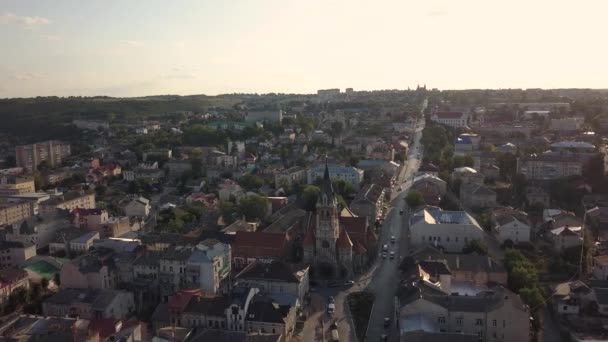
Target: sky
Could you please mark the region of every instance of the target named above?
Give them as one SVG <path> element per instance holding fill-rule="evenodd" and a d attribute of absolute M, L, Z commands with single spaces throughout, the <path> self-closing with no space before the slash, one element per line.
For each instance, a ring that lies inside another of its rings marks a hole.
<path fill-rule="evenodd" d="M 135 96 L 167 94 L 269 93 L 315 93 L 317 89 L 352 87 L 356 90 L 405 89 L 419 85 L 443 89 L 497 88 L 608 88 L 608 0 L 517 0 L 505 1 L 483 0 L 368 0 L 120 0 L 0 0 L 0 98 L 44 96 Z"/>

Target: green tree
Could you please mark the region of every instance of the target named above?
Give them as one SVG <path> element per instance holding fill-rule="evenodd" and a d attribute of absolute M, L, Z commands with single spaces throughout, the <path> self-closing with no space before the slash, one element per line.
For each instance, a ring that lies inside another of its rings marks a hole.
<path fill-rule="evenodd" d="M 524 287 L 519 290 L 519 293 L 523 301 L 531 308 L 535 309 L 541 306 L 544 301 L 543 296 L 539 288 L 536 286 L 534 287 Z"/>
<path fill-rule="evenodd" d="M 258 176 L 250 174 L 244 174 L 238 181 L 240 186 L 241 185 L 245 190 L 249 191 L 253 191 L 257 190 L 261 187 L 262 187 L 264 183 L 263 179 Z"/>
<path fill-rule="evenodd" d="M 96 194 L 98 198 L 101 197 L 102 197 L 106 194 L 107 190 L 107 188 L 105 185 L 101 184 L 102 185 L 97 185 L 95 189 Z"/>
<path fill-rule="evenodd" d="M 413 190 L 408 193 L 405 200 L 407 204 L 410 208 L 413 208 L 424 204 L 424 199 L 421 193 L 417 191 Z"/>
<path fill-rule="evenodd" d="M 220 213 L 225 223 L 229 224 L 235 221 L 237 213 L 237 209 L 235 204 L 233 202 L 229 201 L 220 201 L 219 206 Z"/>
<path fill-rule="evenodd" d="M 307 185 L 309 186 L 305 186 L 302 192 L 302 198 L 304 202 L 304 206 L 307 211 L 314 211 L 318 197 L 321 191 L 319 187 L 312 185 Z"/>
<path fill-rule="evenodd" d="M 463 162 L 464 166 L 469 167 L 474 167 L 474 160 L 472 156 L 470 155 L 465 155 Z"/>
<path fill-rule="evenodd" d="M 505 180 L 510 181 L 514 178 L 517 172 L 517 159 L 515 155 L 511 153 L 505 153 L 500 155 L 496 158 L 497 160 L 497 165 L 500 169 L 500 174 L 501 178 Z"/>
<path fill-rule="evenodd" d="M 269 204 L 269 201 L 267 197 L 264 197 L 257 194 L 250 194 L 252 195 L 247 195 L 240 198 L 237 211 L 239 216 L 243 216 L 249 221 L 253 221 L 258 219 L 262 221 L 266 219 L 269 212 L 268 208 Z"/>
<path fill-rule="evenodd" d="M 464 254 L 477 253 L 481 255 L 488 255 L 488 248 L 484 242 L 478 239 L 473 239 L 466 243 L 466 245 L 464 246 L 462 251 Z"/>

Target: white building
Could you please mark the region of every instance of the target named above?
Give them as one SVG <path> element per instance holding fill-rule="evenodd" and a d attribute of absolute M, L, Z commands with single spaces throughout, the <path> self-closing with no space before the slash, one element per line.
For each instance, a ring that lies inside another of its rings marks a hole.
<path fill-rule="evenodd" d="M 91 231 L 93 232 L 88 232 L 74 239 L 69 242 L 69 246 L 70 250 L 78 253 L 82 253 L 86 252 L 93 246 L 93 242 L 100 238 L 99 232 L 95 231 Z"/>
<path fill-rule="evenodd" d="M 467 127 L 468 118 L 466 114 L 462 112 L 436 112 L 431 116 L 431 120 L 438 123 L 457 128 L 462 127 Z"/>
<path fill-rule="evenodd" d="M 410 221 L 410 244 L 416 248 L 430 244 L 434 246 L 443 248 L 447 252 L 461 252 L 467 243 L 473 240 L 483 240 L 483 230 L 475 219 L 470 215 L 463 211 L 444 211 L 440 209 L 424 209 L 411 216 Z"/>
<path fill-rule="evenodd" d="M 529 243 L 531 234 L 531 226 L 526 213 L 510 208 L 497 208 L 492 211 L 492 217 L 494 233 L 500 243 L 503 244 L 508 241 L 510 241 L 514 244 Z"/>
<path fill-rule="evenodd" d="M 328 166 L 330 179 L 334 182 L 340 179 L 352 185 L 355 190 L 358 191 L 363 180 L 364 176 L 364 171 L 354 167 L 334 165 Z M 307 175 L 307 183 L 312 184 L 318 179 L 323 179 L 325 167 L 321 164 L 308 170 Z"/>
<path fill-rule="evenodd" d="M 199 287 L 205 295 L 215 295 L 220 291 L 223 281 L 229 277 L 231 269 L 231 252 L 230 245 L 224 244 L 216 240 L 205 240 L 196 246 L 186 263 L 186 281 L 193 286 Z"/>

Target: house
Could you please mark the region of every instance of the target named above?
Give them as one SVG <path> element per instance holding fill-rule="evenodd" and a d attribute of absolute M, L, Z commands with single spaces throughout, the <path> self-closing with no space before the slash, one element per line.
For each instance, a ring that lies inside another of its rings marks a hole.
<path fill-rule="evenodd" d="M 65 288 L 45 300 L 42 304 L 42 311 L 45 316 L 72 317 L 77 317 L 85 319 L 104 318 L 108 318 L 123 319 L 128 317 L 135 311 L 134 298 L 132 293 L 125 291 L 107 289 Z"/>
<path fill-rule="evenodd" d="M 290 168 L 283 170 L 276 174 L 274 180 L 276 190 L 277 189 L 286 185 L 289 189 L 293 188 L 294 184 L 305 184 L 307 179 L 307 171 L 304 167 L 295 166 Z"/>
<path fill-rule="evenodd" d="M 425 189 L 431 188 L 441 195 L 445 195 L 447 188 L 447 183 L 440 178 L 432 174 L 427 173 L 418 174 L 414 179 L 412 183 L 412 190 L 415 190 L 421 192 Z"/>
<path fill-rule="evenodd" d="M 205 240 L 198 244 L 193 251 L 186 263 L 185 274 L 186 272 L 186 283 L 201 290 L 205 295 L 210 296 L 216 295 L 220 291 L 231 272 L 231 247 L 216 240 Z"/>
<path fill-rule="evenodd" d="M 480 173 L 476 170 L 472 168 L 468 167 L 455 168 L 451 175 L 452 181 L 460 181 L 462 185 L 471 184 L 482 185 L 484 181 L 484 175 Z"/>
<path fill-rule="evenodd" d="M 245 122 L 261 122 L 276 123 L 280 124 L 282 120 L 283 116 L 283 110 L 272 110 L 270 111 L 248 111 L 244 118 Z"/>
<path fill-rule="evenodd" d="M 465 113 L 461 112 L 443 112 L 439 111 L 441 112 L 436 112 L 431 115 L 431 121 L 437 122 L 437 123 L 445 125 L 456 128 L 467 127 L 468 121 L 468 117 Z"/>
<path fill-rule="evenodd" d="M 540 205 L 545 208 L 550 207 L 550 198 L 549 194 L 545 190 L 540 187 L 536 186 L 527 186 L 526 189 L 526 198 L 527 202 L 531 205 Z"/>
<path fill-rule="evenodd" d="M 309 268 L 307 267 L 294 271 L 291 266 L 281 261 L 273 261 L 269 262 L 255 261 L 247 266 L 234 277 L 234 283 L 246 286 L 260 289 L 260 291 L 273 295 L 289 295 L 298 300 L 301 306 L 304 302 L 304 298 L 308 292 L 309 288 Z"/>
<path fill-rule="evenodd" d="M 68 262 L 62 265 L 60 273 L 61 285 L 62 289 L 72 288 L 85 289 L 111 289 L 116 285 L 118 277 L 115 264 L 113 258 L 114 253 L 109 250 L 100 249 L 91 251 Z"/>
<path fill-rule="evenodd" d="M 0 241 L 0 269 L 16 268 L 23 267 L 26 261 L 35 256 L 36 256 L 36 245 L 27 242 Z"/>
<path fill-rule="evenodd" d="M 494 208 L 491 213 L 491 219 L 493 232 L 500 244 L 510 243 L 515 245 L 523 243 L 529 243 L 531 235 L 531 224 L 526 213 L 509 207 Z"/>
<path fill-rule="evenodd" d="M 593 257 L 593 264 L 592 273 L 594 278 L 598 280 L 608 280 L 608 255 L 601 255 Z"/>
<path fill-rule="evenodd" d="M 454 154 L 462 156 L 466 155 L 467 152 L 473 151 L 479 149 L 480 141 L 480 136 L 476 134 L 467 133 L 463 133 L 456 137 L 454 141 Z"/>
<path fill-rule="evenodd" d="M 470 184 L 464 184 L 460 186 L 460 200 L 464 206 L 474 208 L 480 208 L 491 207 L 496 205 L 496 192 L 482 184 L 483 185 L 474 184 L 468 183 Z"/>
<path fill-rule="evenodd" d="M 573 281 L 569 282 L 561 283 L 555 286 L 552 298 L 552 302 L 555 312 L 559 315 L 578 315 L 582 308 L 592 301 L 593 294 L 589 287 L 584 283 L 580 281 Z"/>
<path fill-rule="evenodd" d="M 4 269 L 0 271 L 0 305 L 4 305 L 8 301 L 9 297 L 15 290 L 19 289 L 23 289 L 27 291 L 29 288 L 29 280 L 28 273 L 21 269 Z"/>
<path fill-rule="evenodd" d="M 219 185 L 219 197 L 220 201 L 227 201 L 233 198 L 237 200 L 241 197 L 245 195 L 245 191 L 239 184 L 232 180 L 227 179 Z"/>
<path fill-rule="evenodd" d="M 583 122 L 584 124 L 584 119 L 579 117 L 571 117 L 567 118 L 552 118 L 550 122 L 549 129 L 550 131 L 563 132 L 572 132 L 581 129 Z"/>
<path fill-rule="evenodd" d="M 255 232 L 237 231 L 235 235 L 235 239 L 232 246 L 232 259 L 233 267 L 238 270 L 257 260 L 264 261 L 282 260 L 285 257 L 287 241 L 284 233 L 272 233 L 259 231 Z"/>
<path fill-rule="evenodd" d="M 147 217 L 150 213 L 151 208 L 150 201 L 143 197 L 139 197 L 132 200 L 126 205 L 124 209 L 126 216 L 131 217 Z"/>
<path fill-rule="evenodd" d="M 289 341 L 294 331 L 296 318 L 296 306 L 282 305 L 269 296 L 258 292 L 253 298 L 247 310 L 245 324 L 247 332 L 253 332 L 279 334 L 284 337 L 283 341 Z"/>
<path fill-rule="evenodd" d="M 439 173 L 439 168 L 435 165 L 432 163 L 429 162 L 425 163 L 421 163 L 423 164 L 419 167 L 417 175 L 425 174 L 429 174 L 438 177 Z"/>
<path fill-rule="evenodd" d="M 28 193 L 32 193 L 36 192 L 35 188 L 34 177 L 30 176 L 18 176 L 4 175 L 0 177 L 0 196 L 14 195 L 18 195 Z"/>
<path fill-rule="evenodd" d="M 582 246 L 583 242 L 583 238 L 581 235 L 581 227 L 562 226 L 562 227 L 555 228 L 550 231 L 549 238 L 553 242 L 553 247 L 556 251 L 561 252 L 567 249 L 575 247 Z"/>
<path fill-rule="evenodd" d="M 382 216 L 385 193 L 384 188 L 374 184 L 367 184 L 359 192 L 350 204 L 350 208 L 357 216 L 370 218 L 370 220 L 374 222 Z"/>
<path fill-rule="evenodd" d="M 423 209 L 413 214 L 410 218 L 410 242 L 413 247 L 417 248 L 430 244 L 443 249 L 447 252 L 461 252 L 468 242 L 474 240 L 483 240 L 483 230 L 474 218 L 464 211 L 444 211 L 440 209 Z"/>
<path fill-rule="evenodd" d="M 70 240 L 69 245 L 69 250 L 78 253 L 84 253 L 88 251 L 93 245 L 94 241 L 100 238 L 99 232 L 95 231 L 90 231 L 74 239 Z"/>
<path fill-rule="evenodd" d="M 530 334 L 529 311 L 519 296 L 502 287 L 497 286 L 488 288 L 471 289 L 475 292 L 468 295 L 453 294 L 444 292 L 441 288 L 428 281 L 421 280 L 404 283 L 399 290 L 397 300 L 397 309 L 400 323 L 413 315 L 420 315 L 437 325 L 438 330 L 429 341 L 460 341 L 456 338 L 446 339 L 435 339 L 436 333 L 467 334 L 476 336 L 476 341 L 492 342 L 497 341 L 528 341 Z"/>
<path fill-rule="evenodd" d="M 101 226 L 107 223 L 109 219 L 109 214 L 107 210 L 94 208 L 94 209 L 75 208 L 70 212 L 72 224 L 77 227 L 84 229 L 93 230 L 99 230 Z"/>
<path fill-rule="evenodd" d="M 2 225 L 13 224 L 27 219 L 35 214 L 35 202 L 31 201 L 21 201 L 11 202 L 0 200 L 0 226 Z"/>
<path fill-rule="evenodd" d="M 15 316 L 15 319 L 7 321 L 2 327 L 3 331 L 3 338 L 13 341 L 46 341 L 50 340 L 59 341 L 71 341 L 94 342 L 100 341 L 100 337 L 98 332 L 89 330 L 90 321 L 80 318 L 54 317 L 27 315 L 23 314 Z"/>

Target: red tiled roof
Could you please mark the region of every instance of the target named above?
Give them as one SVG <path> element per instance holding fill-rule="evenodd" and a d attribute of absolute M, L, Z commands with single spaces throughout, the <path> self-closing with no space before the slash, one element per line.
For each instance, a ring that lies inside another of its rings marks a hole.
<path fill-rule="evenodd" d="M 353 233 L 358 234 L 366 234 L 367 225 L 367 217 L 340 217 L 340 222 L 350 235 Z"/>
<path fill-rule="evenodd" d="M 348 234 L 344 228 L 340 228 L 340 234 L 337 241 L 337 247 L 340 248 L 352 248 L 353 244 Z"/>
<path fill-rule="evenodd" d="M 191 299 L 193 297 L 197 295 L 201 295 L 200 289 L 185 289 L 179 291 L 170 297 L 168 301 L 168 305 L 170 309 L 176 309 L 180 311 L 184 309 Z"/>
<path fill-rule="evenodd" d="M 460 118 L 464 115 L 463 114 L 462 112 L 438 112 L 434 114 L 437 115 L 438 118 L 447 119 L 455 119 Z"/>
<path fill-rule="evenodd" d="M 234 245 L 238 247 L 249 246 L 263 247 L 276 248 L 282 248 L 284 244 L 285 240 L 285 235 L 281 233 L 253 232 L 238 231 L 235 235 Z"/>
<path fill-rule="evenodd" d="M 113 318 L 97 318 L 91 320 L 89 326 L 90 331 L 98 332 L 101 340 L 104 340 L 111 335 L 117 332 L 116 326 L 121 321 Z"/>

